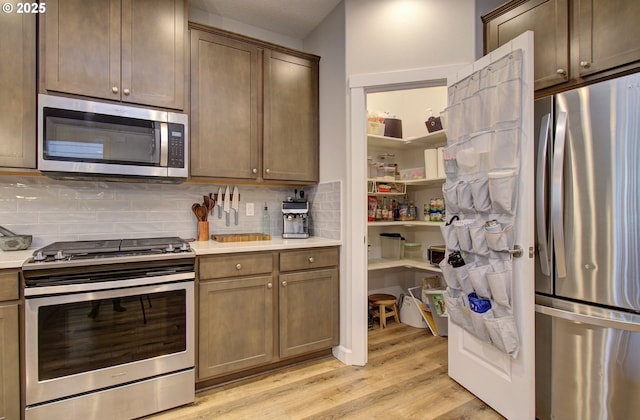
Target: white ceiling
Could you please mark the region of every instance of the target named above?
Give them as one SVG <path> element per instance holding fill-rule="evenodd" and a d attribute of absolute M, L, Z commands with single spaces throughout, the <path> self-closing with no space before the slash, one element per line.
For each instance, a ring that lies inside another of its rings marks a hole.
<path fill-rule="evenodd" d="M 190 6 L 220 16 L 297 39 L 303 39 L 343 0 L 190 0 Z"/>

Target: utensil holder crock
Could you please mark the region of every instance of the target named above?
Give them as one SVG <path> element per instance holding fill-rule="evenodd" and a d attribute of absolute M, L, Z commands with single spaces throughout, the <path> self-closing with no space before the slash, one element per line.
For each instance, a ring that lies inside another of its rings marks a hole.
<path fill-rule="evenodd" d="M 209 239 L 209 222 L 207 221 L 200 221 L 198 222 L 197 231 L 197 240 L 200 241 L 208 241 Z"/>

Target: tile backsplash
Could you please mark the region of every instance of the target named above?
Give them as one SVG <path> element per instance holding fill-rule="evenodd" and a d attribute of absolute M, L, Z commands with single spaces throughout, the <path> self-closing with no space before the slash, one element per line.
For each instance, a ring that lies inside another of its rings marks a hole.
<path fill-rule="evenodd" d="M 59 181 L 39 176 L 1 176 L 0 181 L 0 224 L 16 233 L 33 235 L 32 247 L 37 248 L 56 241 L 165 236 L 179 236 L 185 238 L 195 238 L 197 221 L 191 210 L 192 203 L 203 201 L 202 196 L 217 192 L 219 185 L 188 183 L 175 185 L 165 184 L 89 181 Z M 240 200 L 239 224 L 234 226 L 232 214 L 230 227 L 225 226 L 225 217 L 218 218 L 216 208 L 213 215 L 209 215 L 210 233 L 235 233 L 260 232 L 263 207 L 266 202 L 270 216 L 272 236 L 280 236 L 282 231 L 281 202 L 293 194 L 293 187 L 239 186 Z M 340 239 L 340 215 L 341 183 L 337 181 L 304 188 L 311 202 L 310 229 L 312 235 Z M 254 216 L 246 216 L 246 203 L 254 203 Z"/>

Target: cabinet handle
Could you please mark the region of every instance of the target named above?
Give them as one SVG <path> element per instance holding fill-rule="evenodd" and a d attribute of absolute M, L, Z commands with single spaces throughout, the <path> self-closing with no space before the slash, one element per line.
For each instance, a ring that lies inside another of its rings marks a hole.
<path fill-rule="evenodd" d="M 269 289 L 272 289 L 273 285 L 270 281 L 267 285 L 268 290 Z"/>
<path fill-rule="evenodd" d="M 235 270 L 240 270 L 242 269 L 242 265 L 239 263 L 237 263 L 235 267 L 237 269 Z"/>
<path fill-rule="evenodd" d="M 580 61 L 580 66 L 584 68 L 589 68 L 591 64 L 590 62 L 586 61 L 582 60 L 584 61 Z"/>
<path fill-rule="evenodd" d="M 282 283 L 281 283 L 283 287 L 286 287 L 287 285 L 287 281 L 282 281 Z"/>
<path fill-rule="evenodd" d="M 115 94 L 116 94 L 120 91 L 119 90 L 117 86 L 113 86 L 112 88 L 112 92 Z"/>
<path fill-rule="evenodd" d="M 127 96 L 130 95 L 130 90 L 127 88 L 126 87 L 123 91 L 123 94 Z"/>
<path fill-rule="evenodd" d="M 252 171 L 253 174 L 257 174 L 258 170 L 257 172 L 257 168 L 253 168 Z"/>
<path fill-rule="evenodd" d="M 565 70 L 561 68 L 556 70 L 557 74 L 562 75 L 566 75 L 566 70 Z"/>
<path fill-rule="evenodd" d="M 315 261 L 314 257 L 309 257 L 308 260 L 309 263 L 314 263 Z"/>
<path fill-rule="evenodd" d="M 270 169 L 267 168 L 265 171 L 268 175 L 270 173 Z"/>

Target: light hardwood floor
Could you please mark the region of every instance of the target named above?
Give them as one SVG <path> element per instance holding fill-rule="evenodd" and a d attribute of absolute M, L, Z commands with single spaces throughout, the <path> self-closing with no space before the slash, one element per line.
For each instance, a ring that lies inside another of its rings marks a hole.
<path fill-rule="evenodd" d="M 369 345 L 368 364 L 363 367 L 344 365 L 332 357 L 318 359 L 282 369 L 265 375 L 218 387 L 198 393 L 194 404 L 164 412 L 148 418 L 155 420 L 230 419 L 403 419 L 459 419 L 490 420 L 503 418 L 447 376 L 447 338 L 433 337 L 425 330 L 389 322 L 387 329 L 369 330 Z"/>

